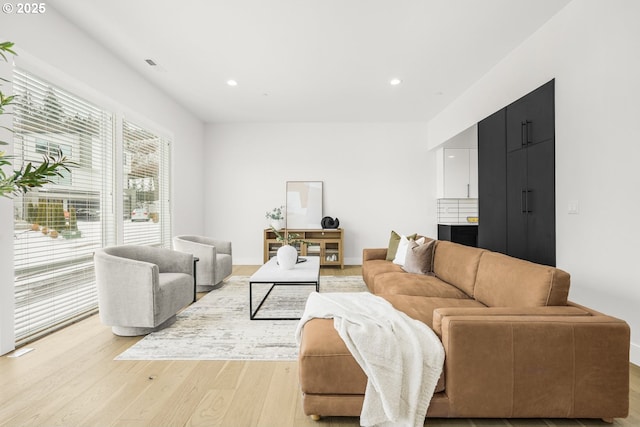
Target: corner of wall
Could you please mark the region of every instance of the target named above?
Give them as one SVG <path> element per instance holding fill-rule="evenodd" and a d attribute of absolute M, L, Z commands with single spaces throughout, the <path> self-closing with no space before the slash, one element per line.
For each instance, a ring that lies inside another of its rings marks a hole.
<path fill-rule="evenodd" d="M 640 344 L 636 344 L 632 342 L 630 346 L 630 362 L 639 367 L 640 367 Z"/>

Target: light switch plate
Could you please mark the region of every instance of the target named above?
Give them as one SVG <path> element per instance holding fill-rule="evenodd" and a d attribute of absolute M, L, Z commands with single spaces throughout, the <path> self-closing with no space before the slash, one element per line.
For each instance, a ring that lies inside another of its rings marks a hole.
<path fill-rule="evenodd" d="M 574 201 L 569 201 L 568 204 L 568 213 L 571 214 L 578 214 L 579 212 L 579 206 L 578 201 Z"/>

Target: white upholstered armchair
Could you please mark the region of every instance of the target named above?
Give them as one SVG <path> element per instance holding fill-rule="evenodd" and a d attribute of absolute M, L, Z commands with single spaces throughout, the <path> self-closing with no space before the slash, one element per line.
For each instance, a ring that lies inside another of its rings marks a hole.
<path fill-rule="evenodd" d="M 100 319 L 105 324 L 111 326 L 114 334 L 124 336 L 144 335 L 167 326 L 175 321 L 176 313 L 194 300 L 193 255 L 164 248 L 146 246 L 124 245 L 95 250 L 94 260 Z"/>
<path fill-rule="evenodd" d="M 205 292 L 209 291 L 222 282 L 224 278 L 230 275 L 232 271 L 232 245 L 230 241 L 226 241 L 214 239 L 202 236 L 186 235 L 182 235 L 173 237 L 173 248 L 178 251 L 189 253 L 200 259 L 196 264 L 196 288 L 198 292 Z"/>

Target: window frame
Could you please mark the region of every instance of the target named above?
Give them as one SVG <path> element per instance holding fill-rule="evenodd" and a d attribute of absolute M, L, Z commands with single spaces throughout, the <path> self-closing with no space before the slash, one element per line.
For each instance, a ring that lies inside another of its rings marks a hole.
<path fill-rule="evenodd" d="M 122 199 L 122 175 L 123 127 L 125 120 L 125 108 L 116 104 L 99 94 L 92 92 L 76 81 L 60 75 L 39 65 L 33 66 L 29 61 L 17 67 L 10 67 L 13 75 L 13 68 L 18 68 L 47 82 L 74 96 L 82 99 L 110 113 L 112 118 L 110 147 L 108 147 L 110 164 L 105 166 L 105 175 L 100 187 L 101 194 L 109 196 L 110 200 L 106 203 L 102 203 L 100 214 L 111 220 L 103 220 L 101 229 L 102 237 L 101 247 L 110 246 L 123 243 L 123 231 L 124 227 Z M 166 168 L 163 164 L 163 171 L 166 175 L 167 220 L 161 229 L 163 233 L 161 239 L 164 246 L 170 247 L 173 215 L 171 202 L 173 173 L 171 162 L 173 143 L 173 135 L 137 113 L 127 112 L 126 119 L 139 124 L 160 137 L 167 143 L 166 149 L 167 159 Z M 15 317 L 14 322 L 11 326 L 14 332 L 13 339 L 16 345 L 25 344 L 41 336 L 79 319 L 75 318 L 56 326 L 48 330 L 24 337 L 15 337 Z M 62 147 L 71 150 L 70 157 L 82 167 L 93 162 L 94 153 L 74 152 L 73 147 Z M 46 140 L 47 151 L 51 151 L 56 144 L 59 149 L 61 144 Z M 84 317 L 97 313 L 97 299 L 95 308 L 80 317 Z M 70 186 L 73 187 L 72 177 L 73 171 L 69 177 Z M 64 178 L 62 178 L 58 185 L 64 185 Z M 14 317 L 15 308 L 10 311 Z M 9 306 L 2 305 L 3 310 Z M 15 293 L 15 286 L 11 291 Z M 95 278 L 92 285 L 95 287 Z M 13 276 L 15 281 L 15 272 Z"/>

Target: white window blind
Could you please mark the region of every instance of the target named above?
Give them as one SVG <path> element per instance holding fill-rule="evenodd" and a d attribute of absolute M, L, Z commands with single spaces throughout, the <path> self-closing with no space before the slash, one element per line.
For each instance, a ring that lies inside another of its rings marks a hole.
<path fill-rule="evenodd" d="M 170 141 L 124 119 L 123 124 L 123 208 L 124 212 L 123 239 L 124 244 L 150 245 L 170 248 L 171 244 L 170 191 Z"/>
<path fill-rule="evenodd" d="M 70 322 L 98 309 L 92 256 L 94 249 L 105 246 L 105 230 L 113 230 L 113 174 L 111 170 L 113 139 L 113 115 L 23 70 L 15 69 L 13 79 L 14 93 L 17 97 L 14 112 L 14 164 L 16 168 L 28 162 L 40 163 L 42 157 L 60 151 L 78 165 L 51 184 L 14 199 L 14 220 L 15 228 L 14 251 L 15 285 L 15 330 L 17 344 L 33 339 L 45 331 Z"/>

